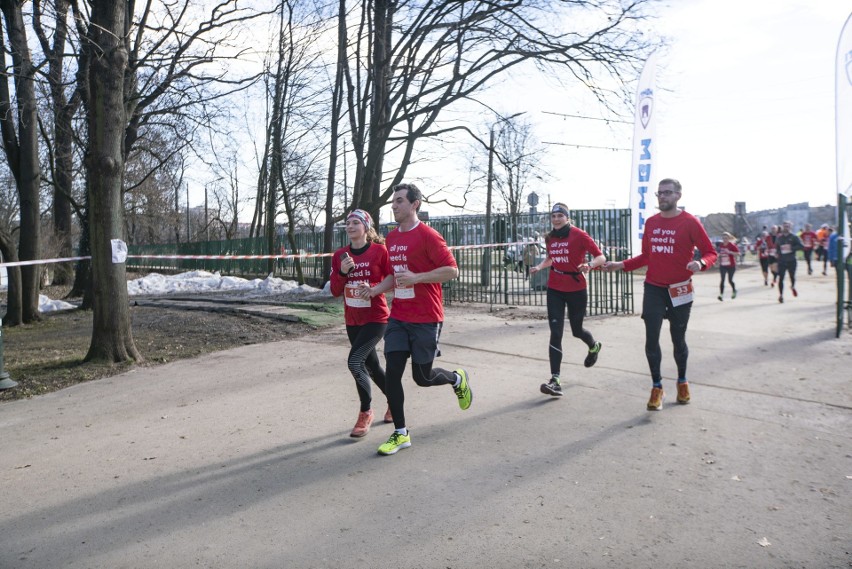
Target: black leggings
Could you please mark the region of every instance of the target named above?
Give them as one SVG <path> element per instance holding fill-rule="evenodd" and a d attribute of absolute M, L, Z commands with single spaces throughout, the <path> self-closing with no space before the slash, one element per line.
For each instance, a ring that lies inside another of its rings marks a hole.
<path fill-rule="evenodd" d="M 581 339 L 591 350 L 595 345 L 595 341 L 591 333 L 583 327 L 583 322 L 586 311 L 587 299 L 587 290 L 583 289 L 579 291 L 569 292 L 563 292 L 547 288 L 547 311 L 550 330 L 549 355 L 551 374 L 560 375 L 561 363 L 563 354 L 562 349 L 562 341 L 566 308 L 573 337 Z"/>
<path fill-rule="evenodd" d="M 720 284 L 720 294 L 724 293 L 726 275 L 731 287 L 732 291 L 736 292 L 736 287 L 733 281 L 733 277 L 736 269 L 735 266 L 720 266 L 720 273 L 721 277 Z"/>
<path fill-rule="evenodd" d="M 402 384 L 402 378 L 410 353 L 405 351 L 386 352 L 386 376 L 385 391 L 396 429 L 400 429 L 406 426 L 404 410 L 404 390 Z M 428 387 L 441 385 L 454 384 L 456 380 L 455 375 L 452 371 L 436 368 L 432 369 L 433 362 L 420 364 L 412 362 L 412 375 L 416 384 L 422 387 Z"/>
<path fill-rule="evenodd" d="M 791 288 L 795 289 L 796 281 L 795 274 L 796 272 L 797 262 L 795 259 L 788 261 L 779 260 L 778 264 L 778 272 L 779 276 L 778 285 L 779 295 L 783 295 L 784 281 L 785 274 L 789 273 L 790 279 L 790 284 Z"/>
<path fill-rule="evenodd" d="M 346 326 L 347 333 L 351 347 L 347 362 L 348 368 L 355 380 L 356 386 L 360 401 L 360 411 L 365 412 L 370 410 L 372 397 L 371 393 L 370 378 L 384 394 L 385 392 L 385 373 L 380 364 L 375 348 L 384 335 L 386 324 L 382 323 L 369 323 L 359 326 Z"/>
<path fill-rule="evenodd" d="M 812 257 L 813 249 L 803 249 L 804 258 L 806 262 L 808 270 L 808 274 L 812 274 Z"/>
<path fill-rule="evenodd" d="M 646 282 L 644 286 L 643 308 L 642 317 L 645 323 L 646 335 L 645 351 L 653 382 L 658 383 L 662 381 L 661 368 L 662 353 L 660 345 L 660 334 L 663 320 L 668 318 L 670 325 L 670 333 L 674 351 L 674 357 L 677 369 L 678 379 L 686 379 L 687 363 L 689 350 L 685 339 L 692 303 L 688 303 L 674 308 L 667 288 L 650 285 Z"/>

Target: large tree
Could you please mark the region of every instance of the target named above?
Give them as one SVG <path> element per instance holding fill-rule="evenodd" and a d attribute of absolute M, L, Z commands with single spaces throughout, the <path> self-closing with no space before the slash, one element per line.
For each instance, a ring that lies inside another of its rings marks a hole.
<path fill-rule="evenodd" d="M 321 55 L 324 26 L 322 16 L 307 3 L 294 0 L 281 0 L 277 16 L 276 44 L 266 75 L 266 97 L 268 107 L 265 142 L 260 163 L 255 214 L 252 223 L 254 233 L 262 228 L 268 251 L 272 251 L 276 239 L 279 214 L 286 215 L 287 231 L 286 236 L 292 253 L 299 251 L 295 236 L 297 228 L 310 220 L 305 217 L 318 201 L 319 164 L 328 155 L 324 138 L 326 110 L 325 81 L 320 74 L 321 66 L 318 61 Z M 300 282 L 304 281 L 299 261 L 296 261 L 297 275 Z M 270 260 L 269 271 L 273 268 Z"/>
<path fill-rule="evenodd" d="M 438 121 L 455 104 L 470 100 L 508 72 L 525 64 L 534 64 L 565 81 L 583 84 L 605 104 L 613 94 L 601 87 L 612 77 L 617 85 L 625 77 L 632 77 L 651 47 L 634 23 L 643 17 L 644 6 L 653 0 L 636 0 L 627 3 L 617 0 L 509 0 L 498 2 L 491 0 L 375 0 L 361 3 L 361 13 L 349 36 L 349 64 L 346 69 L 348 114 L 356 166 L 353 205 L 375 213 L 391 196 L 391 186 L 403 179 L 418 140 L 439 135 L 456 126 Z"/>
<path fill-rule="evenodd" d="M 52 0 L 46 9 L 44 0 L 33 0 L 33 27 L 47 64 L 46 81 L 49 92 L 49 101 L 52 117 L 48 148 L 49 181 L 53 187 L 52 198 L 52 216 L 54 236 L 59 246 L 59 257 L 72 257 L 72 209 L 81 209 L 74 201 L 73 193 L 75 169 L 73 121 L 81 103 L 80 90 L 75 88 L 76 82 L 69 80 L 68 73 L 75 47 L 69 39 L 68 19 L 71 13 L 72 4 L 70 0 Z M 71 284 L 71 264 L 60 264 L 54 274 L 54 284 Z M 76 21 L 80 21 L 79 14 L 75 14 Z"/>
<path fill-rule="evenodd" d="M 122 196 L 125 154 L 124 148 L 127 120 L 124 92 L 129 53 L 124 39 L 128 34 L 126 2 L 114 0 L 93 0 L 91 6 L 91 20 L 83 48 L 89 61 L 87 118 L 88 138 L 85 160 L 87 172 L 92 260 L 93 306 L 93 333 L 86 361 L 117 362 L 142 359 L 133 340 L 129 311 L 125 264 L 113 260 L 113 242 L 122 240 L 124 226 Z"/>
<path fill-rule="evenodd" d="M 18 256 L 22 262 L 39 259 L 40 239 L 40 198 L 41 170 L 39 159 L 37 100 L 35 90 L 35 69 L 29 48 L 22 10 L 22 2 L 14 0 L 0 0 L 5 30 L 0 24 L 0 66 L 6 74 L 0 80 L 0 128 L 3 146 L 18 191 L 20 212 Z M 7 320 L 9 324 L 34 322 L 40 319 L 38 304 L 40 265 L 28 265 L 21 267 L 20 313 L 7 314 Z M 12 64 L 11 70 L 7 71 L 6 52 L 11 54 Z M 14 82 L 14 98 L 9 87 L 10 77 Z"/>

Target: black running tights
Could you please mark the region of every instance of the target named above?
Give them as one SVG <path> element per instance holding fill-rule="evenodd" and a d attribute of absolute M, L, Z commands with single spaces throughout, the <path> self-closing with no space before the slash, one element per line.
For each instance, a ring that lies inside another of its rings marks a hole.
<path fill-rule="evenodd" d="M 578 338 L 584 342 L 590 349 L 594 347 L 595 341 L 591 333 L 583 327 L 583 322 L 586 311 L 587 297 L 587 290 L 583 289 L 579 291 L 569 292 L 563 292 L 547 288 L 547 311 L 550 330 L 549 353 L 550 366 L 552 375 L 559 375 L 563 353 L 562 344 L 566 307 L 573 337 Z"/>
<path fill-rule="evenodd" d="M 670 332 L 678 375 L 678 379 L 685 379 L 686 375 L 689 350 L 685 339 L 692 303 L 688 303 L 674 308 L 667 288 L 644 284 L 643 310 L 642 317 L 645 324 L 646 334 L 645 351 L 653 382 L 658 383 L 662 381 L 661 368 L 662 353 L 660 345 L 660 336 L 663 320 L 668 318 L 670 326 Z"/>
<path fill-rule="evenodd" d="M 720 266 L 720 294 L 724 293 L 726 275 L 727 275 L 727 279 L 731 287 L 732 291 L 736 292 L 736 287 L 733 281 L 733 277 L 736 270 L 734 266 Z"/>
<path fill-rule="evenodd" d="M 796 283 L 796 279 L 795 275 L 797 266 L 797 261 L 795 259 L 788 261 L 778 261 L 778 272 L 779 276 L 778 283 L 778 287 L 779 295 L 783 295 L 784 283 L 785 274 L 789 274 L 790 280 L 790 285 L 794 290 Z"/>
<path fill-rule="evenodd" d="M 404 409 L 404 390 L 402 384 L 402 379 L 410 352 L 397 351 L 386 353 L 386 376 L 385 391 L 396 429 L 406 428 Z M 454 384 L 456 380 L 455 374 L 451 371 L 432 367 L 433 361 L 424 364 L 412 363 L 412 373 L 415 383 L 422 387 L 428 387 L 441 385 Z"/>
<path fill-rule="evenodd" d="M 370 411 L 372 397 L 371 393 L 370 378 L 381 391 L 385 393 L 385 372 L 382 368 L 375 349 L 379 341 L 383 338 L 386 324 L 382 323 L 369 323 L 359 326 L 346 326 L 347 333 L 351 347 L 348 357 L 347 366 L 355 381 L 360 401 L 360 412 Z"/>

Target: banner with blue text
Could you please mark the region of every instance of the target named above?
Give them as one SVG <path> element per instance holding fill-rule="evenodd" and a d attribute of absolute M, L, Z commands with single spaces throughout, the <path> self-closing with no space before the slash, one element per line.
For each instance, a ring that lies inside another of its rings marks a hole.
<path fill-rule="evenodd" d="M 646 60 L 639 81 L 636 95 L 632 161 L 629 205 L 632 213 L 632 228 L 631 232 L 632 254 L 637 256 L 641 251 L 641 244 L 645 221 L 654 213 L 653 198 L 654 189 L 651 185 L 652 167 L 655 160 L 656 140 L 656 100 L 655 96 L 656 52 Z"/>

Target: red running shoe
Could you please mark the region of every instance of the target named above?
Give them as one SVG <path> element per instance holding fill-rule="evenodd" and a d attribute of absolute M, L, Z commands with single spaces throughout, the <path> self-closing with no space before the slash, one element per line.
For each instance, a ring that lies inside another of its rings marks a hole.
<path fill-rule="evenodd" d="M 365 436 L 368 432 L 373 421 L 374 415 L 373 410 L 369 410 L 366 412 L 359 412 L 357 421 L 350 434 L 351 437 L 359 438 Z"/>

